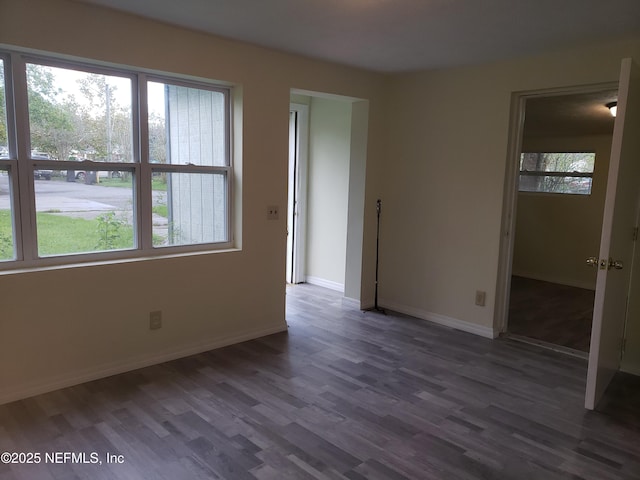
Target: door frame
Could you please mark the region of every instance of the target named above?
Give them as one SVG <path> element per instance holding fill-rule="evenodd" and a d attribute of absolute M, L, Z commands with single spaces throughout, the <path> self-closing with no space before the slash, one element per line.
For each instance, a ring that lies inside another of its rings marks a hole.
<path fill-rule="evenodd" d="M 306 221 L 308 170 L 309 118 L 309 106 L 304 104 L 290 103 L 290 113 L 295 111 L 296 119 L 295 137 L 290 139 L 290 152 L 288 162 L 288 187 L 287 214 L 288 236 L 292 235 L 292 241 L 287 240 L 287 258 L 286 265 L 290 265 L 291 271 L 286 271 L 286 280 L 293 284 L 305 282 L 306 236 Z"/>
<path fill-rule="evenodd" d="M 519 163 L 522 146 L 526 105 L 527 99 L 576 94 L 583 94 L 615 89 L 619 88 L 619 81 L 587 85 L 564 87 L 516 92 L 512 93 L 508 140 L 507 161 L 503 191 L 503 203 L 500 236 L 500 244 L 494 318 L 494 327 L 498 332 L 503 334 L 507 332 L 514 247 L 519 179 Z"/>

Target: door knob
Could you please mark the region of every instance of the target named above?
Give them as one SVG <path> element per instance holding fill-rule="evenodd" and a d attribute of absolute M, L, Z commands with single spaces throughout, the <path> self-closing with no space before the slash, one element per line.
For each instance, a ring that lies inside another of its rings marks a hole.
<path fill-rule="evenodd" d="M 588 257 L 586 260 L 586 265 L 592 267 L 597 267 L 599 266 L 601 270 L 608 269 L 606 270 L 615 269 L 619 269 L 617 270 L 623 269 L 623 262 L 621 261 L 614 260 L 611 258 L 608 260 L 603 259 L 599 261 L 598 257 Z"/>
<path fill-rule="evenodd" d="M 623 268 L 623 262 L 621 261 L 614 260 L 611 258 L 609 258 L 608 267 L 608 269 L 615 268 L 613 269 L 618 269 L 618 270 Z"/>
<path fill-rule="evenodd" d="M 597 267 L 598 265 L 598 258 L 596 257 L 588 257 L 586 260 L 586 265 L 592 267 Z"/>

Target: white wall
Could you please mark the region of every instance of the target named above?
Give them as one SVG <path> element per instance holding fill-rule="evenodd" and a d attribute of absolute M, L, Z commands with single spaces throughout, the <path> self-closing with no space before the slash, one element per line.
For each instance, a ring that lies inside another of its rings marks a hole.
<path fill-rule="evenodd" d="M 309 168 L 307 210 L 307 242 L 306 271 L 307 281 L 344 291 L 346 260 L 347 232 L 347 217 L 349 201 L 349 174 L 351 151 L 351 102 L 312 97 L 310 108 Z"/>
<path fill-rule="evenodd" d="M 522 192 L 518 194 L 517 213 L 513 262 L 513 274 L 525 277 L 589 289 L 595 289 L 596 269 L 587 267 L 585 263 L 587 257 L 598 256 L 612 135 L 577 137 L 524 138 L 522 151 L 535 152 L 573 152 L 594 151 L 596 156 L 591 195 L 542 194 Z"/>
<path fill-rule="evenodd" d="M 363 239 L 365 219 L 364 220 L 366 189 L 366 170 L 368 131 L 369 101 L 357 101 L 352 104 L 351 119 L 351 139 L 349 177 L 349 199 L 347 223 L 346 263 L 345 280 L 345 297 L 359 302 L 360 308 L 368 308 L 361 300 L 363 260 Z"/>
<path fill-rule="evenodd" d="M 63 0 L 4 0 L 0 20 L 0 44 L 125 65 L 228 82 L 238 94 L 235 103 L 236 143 L 235 186 L 236 248 L 227 252 L 216 252 L 98 265 L 78 265 L 72 268 L 55 268 L 0 272 L 0 403 L 18 398 L 280 330 L 285 329 L 285 285 L 286 219 L 283 214 L 278 221 L 267 221 L 266 208 L 270 205 L 286 206 L 287 184 L 288 116 L 291 88 L 366 99 L 370 101 L 371 130 L 367 162 L 378 163 L 377 157 L 384 150 L 382 124 L 384 76 L 264 49 L 170 26 L 78 2 Z M 163 328 L 153 332 L 148 329 L 150 311 L 163 311 Z"/>

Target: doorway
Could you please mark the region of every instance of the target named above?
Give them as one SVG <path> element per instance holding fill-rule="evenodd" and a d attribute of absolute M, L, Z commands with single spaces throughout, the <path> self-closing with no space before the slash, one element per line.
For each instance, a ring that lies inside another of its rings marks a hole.
<path fill-rule="evenodd" d="M 602 91 L 618 87 L 617 113 L 615 118 L 602 221 L 599 252 L 585 259 L 586 263 L 597 269 L 595 295 L 584 407 L 590 410 L 595 409 L 612 379 L 624 366 L 626 356 L 624 347 L 629 324 L 630 312 L 635 310 L 629 301 L 637 287 L 638 274 L 632 276 L 638 255 L 636 251 L 638 224 L 638 186 L 640 182 L 640 164 L 636 161 L 640 152 L 640 138 L 637 133 L 640 122 L 640 69 L 631 58 L 624 58 L 621 63 L 619 83 L 600 86 L 601 88 L 589 87 L 530 93 L 513 93 L 507 169 L 505 180 L 504 201 L 496 302 L 496 325 L 502 333 L 507 333 L 511 277 L 513 272 L 514 236 L 519 180 L 523 173 L 519 169 L 525 119 L 525 106 L 528 99 L 543 96 Z"/>
<path fill-rule="evenodd" d="M 511 170 L 513 174 L 512 196 L 513 204 L 511 251 L 505 277 L 508 282 L 502 331 L 515 338 L 585 357 L 589 350 L 597 270 L 586 266 L 585 259 L 598 253 L 599 247 L 614 119 L 605 105 L 617 99 L 617 85 L 609 84 L 571 90 L 535 92 L 523 95 L 518 99 L 521 112 L 517 144 L 513 151 Z"/>

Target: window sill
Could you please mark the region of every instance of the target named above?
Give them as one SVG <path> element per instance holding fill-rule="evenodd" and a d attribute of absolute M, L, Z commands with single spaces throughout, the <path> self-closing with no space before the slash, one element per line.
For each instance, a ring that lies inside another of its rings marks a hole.
<path fill-rule="evenodd" d="M 518 194 L 521 195 L 539 197 L 544 197 L 557 198 L 561 197 L 580 198 L 591 198 L 593 194 L 592 193 L 586 194 L 573 193 L 557 192 L 542 192 L 522 191 L 518 191 Z"/>
<path fill-rule="evenodd" d="M 60 260 L 54 257 L 38 261 L 26 266 L 24 262 L 19 266 L 14 264 L 10 266 L 8 261 L 6 270 L 0 264 L 0 276 L 46 271 L 62 270 L 75 268 L 107 266 L 111 265 L 126 264 L 182 258 L 223 254 L 234 254 L 242 251 L 241 248 L 232 247 L 228 248 L 212 250 L 204 250 L 184 252 L 175 252 L 152 255 L 113 258 L 100 260 L 90 259 L 83 261 L 70 262 L 66 256 L 64 263 L 54 260 Z"/>

